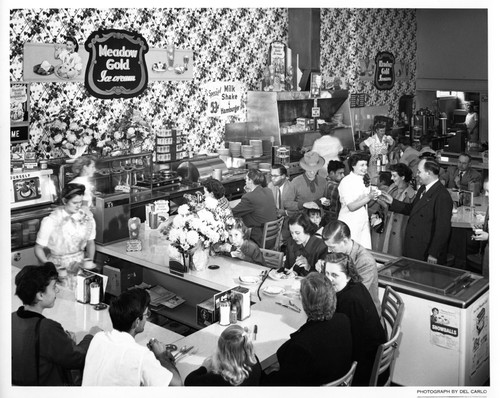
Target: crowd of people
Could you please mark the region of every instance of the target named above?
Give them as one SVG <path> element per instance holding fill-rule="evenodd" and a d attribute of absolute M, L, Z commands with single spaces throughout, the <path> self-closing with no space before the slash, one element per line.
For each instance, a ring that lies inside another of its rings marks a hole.
<path fill-rule="evenodd" d="M 150 297 L 146 290 L 135 288 L 124 292 L 110 302 L 109 312 L 113 329 L 106 332 L 93 327 L 79 344 L 60 324 L 42 316 L 43 311 L 54 306 L 61 270 L 75 270 L 84 258 L 94 258 L 95 222 L 89 210 L 93 203 L 87 178 L 95 169 L 95 164 L 78 162 L 79 177 L 67 185 L 62 193 L 62 205 L 43 221 L 36 241 L 35 254 L 43 266 L 26 266 L 15 276 L 16 292 L 23 304 L 12 316 L 12 385 L 157 386 L 238 386 L 277 385 L 319 386 L 343 376 L 354 361 L 358 362 L 353 384 L 359 386 L 368 385 L 377 347 L 388 339 L 380 317 L 377 264 L 369 249 L 437 264 L 446 264 L 453 203 L 448 188 L 463 189 L 473 183 L 482 183 L 481 176 L 470 167 L 470 155 L 461 153 L 457 167 L 443 171 L 428 148 L 423 145 L 424 153 L 418 152 L 404 139 L 397 143 L 382 133 L 383 129 L 377 125 L 376 133 L 361 146 L 371 152 L 352 153 L 345 164 L 335 156 L 327 162 L 315 151 L 306 152 L 299 163 L 305 173 L 290 180 L 283 165 L 273 165 L 268 183 L 263 171 L 250 168 L 245 179 L 245 193 L 238 204 L 231 208 L 225 196 L 223 183 L 211 178 L 203 183 L 205 194 L 214 197 L 226 212 L 225 222 L 229 240 L 213 247 L 213 253 L 267 266 L 262 252 L 264 224 L 283 217 L 283 226 L 277 242 L 269 242 L 285 253 L 282 272 L 294 272 L 301 277 L 300 294 L 307 321 L 276 351 L 277 363 L 269 369 L 263 370 L 247 330 L 237 325 L 230 326 L 222 332 L 212 355 L 205 359 L 202 365 L 182 380 L 171 352 L 153 338 L 146 347 L 136 344 L 135 337 L 142 332 L 149 315 Z M 374 183 L 368 172 L 374 157 L 385 156 L 398 147 L 401 155 Z M 473 238 L 488 245 L 488 215 L 485 224 Z M 489 185 L 486 179 L 483 188 L 487 193 Z"/>

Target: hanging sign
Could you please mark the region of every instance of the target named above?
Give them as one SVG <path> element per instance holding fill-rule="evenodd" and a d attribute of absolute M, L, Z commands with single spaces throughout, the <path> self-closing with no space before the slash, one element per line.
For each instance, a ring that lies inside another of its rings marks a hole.
<path fill-rule="evenodd" d="M 11 83 L 10 90 L 10 139 L 11 143 L 25 142 L 29 140 L 30 107 L 29 104 L 29 83 L 19 82 Z"/>
<path fill-rule="evenodd" d="M 393 88 L 395 80 L 395 75 L 394 70 L 395 60 L 394 55 L 388 52 L 379 52 L 376 57 L 375 62 L 375 76 L 374 83 L 376 88 L 380 90 L 388 90 Z"/>
<path fill-rule="evenodd" d="M 104 29 L 90 34 L 85 43 L 85 48 L 89 53 L 85 76 L 85 86 L 91 95 L 102 99 L 121 98 L 128 98 L 138 96 L 146 89 L 148 81 L 148 73 L 145 60 L 145 54 L 149 51 L 149 47 L 145 39 L 138 33 L 113 29 Z"/>
<path fill-rule="evenodd" d="M 207 92 L 207 115 L 214 117 L 230 116 L 235 114 L 242 109 L 242 99 L 243 87 L 241 83 L 235 82 L 212 82 L 204 85 L 204 87 Z"/>

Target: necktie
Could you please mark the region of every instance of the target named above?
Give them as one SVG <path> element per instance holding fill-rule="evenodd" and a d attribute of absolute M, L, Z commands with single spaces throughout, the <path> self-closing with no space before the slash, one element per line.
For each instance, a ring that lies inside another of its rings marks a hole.
<path fill-rule="evenodd" d="M 277 207 L 278 209 L 282 209 L 281 194 L 281 190 L 282 189 L 278 188 L 277 193 Z"/>

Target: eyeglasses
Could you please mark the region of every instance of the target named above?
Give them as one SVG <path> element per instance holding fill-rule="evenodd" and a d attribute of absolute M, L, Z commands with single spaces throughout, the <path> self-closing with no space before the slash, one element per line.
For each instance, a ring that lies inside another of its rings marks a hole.
<path fill-rule="evenodd" d="M 282 176 L 280 175 L 275 175 L 271 174 L 270 177 L 273 178 L 277 178 Z"/>

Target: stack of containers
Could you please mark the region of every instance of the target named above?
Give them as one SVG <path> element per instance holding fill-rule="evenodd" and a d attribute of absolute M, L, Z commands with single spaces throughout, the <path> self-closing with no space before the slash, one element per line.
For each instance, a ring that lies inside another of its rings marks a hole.
<path fill-rule="evenodd" d="M 253 157 L 261 157 L 263 154 L 263 147 L 262 140 L 250 140 L 250 145 L 252 148 L 252 153 Z"/>
<path fill-rule="evenodd" d="M 240 157 L 241 155 L 241 142 L 229 142 L 229 149 L 232 157 Z"/>
<path fill-rule="evenodd" d="M 253 157 L 253 149 L 251 145 L 241 145 L 241 154 L 244 159 L 249 159 Z"/>
<path fill-rule="evenodd" d="M 184 135 L 180 134 L 176 129 L 172 128 L 162 128 L 157 132 L 156 137 L 156 160 L 158 163 L 165 162 L 182 159 L 186 157 L 186 152 L 184 146 Z"/>

